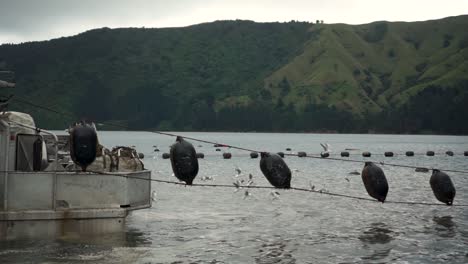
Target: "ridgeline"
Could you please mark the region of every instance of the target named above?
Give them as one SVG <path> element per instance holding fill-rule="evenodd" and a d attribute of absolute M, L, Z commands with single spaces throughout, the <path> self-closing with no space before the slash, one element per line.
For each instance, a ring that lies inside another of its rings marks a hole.
<path fill-rule="evenodd" d="M 145 28 L 96 29 L 74 36 L 47 41 L 18 44 L 5 44 L 0 46 L 0 68 L 16 71 L 16 83 L 15 94 L 32 101 L 76 116 L 76 120 L 83 118 L 94 120 L 116 122 L 137 129 L 216 131 L 338 132 L 468 134 L 468 30 L 468 15 L 421 22 L 376 22 L 364 25 L 320 24 L 293 21 L 286 23 L 257 23 L 250 21 L 219 21 L 180 28 L 149 29 Z M 9 109 L 30 112 L 40 127 L 59 129 L 67 127 L 71 120 L 19 103 L 12 103 Z"/>

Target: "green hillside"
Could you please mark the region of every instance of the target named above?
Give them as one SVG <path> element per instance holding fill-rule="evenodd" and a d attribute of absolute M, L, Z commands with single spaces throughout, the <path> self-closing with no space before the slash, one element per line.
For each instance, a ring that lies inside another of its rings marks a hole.
<path fill-rule="evenodd" d="M 49 41 L 0 46 L 0 66 L 16 71 L 17 95 L 74 115 L 78 118 L 119 122 L 137 129 L 264 131 L 316 131 L 468 134 L 468 114 L 464 107 L 468 102 L 468 15 L 424 22 L 379 22 L 354 26 L 342 24 L 315 24 L 302 22 L 276 23 L 257 23 L 249 21 L 219 21 L 182 28 L 147 29 L 143 28 L 109 29 L 97 29 L 74 36 Z M 32 111 L 39 124 L 51 128 L 63 128 L 71 121 L 15 102 L 10 108 L 25 111 Z"/>

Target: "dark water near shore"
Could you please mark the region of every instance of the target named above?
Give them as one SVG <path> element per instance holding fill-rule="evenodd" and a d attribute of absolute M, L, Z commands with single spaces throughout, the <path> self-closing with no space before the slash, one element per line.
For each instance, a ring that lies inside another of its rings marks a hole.
<path fill-rule="evenodd" d="M 244 199 L 244 191 L 235 192 L 229 188 L 191 187 L 176 186 L 154 182 L 152 186 L 158 197 L 152 208 L 133 212 L 127 218 L 126 228 L 120 233 L 77 239 L 41 239 L 0 242 L 0 263 L 14 262 L 81 263 L 92 261 L 100 263 L 442 263 L 468 263 L 468 207 L 429 206 L 388 204 L 352 200 L 320 194 L 280 190 L 280 199 L 273 200 L 269 190 L 251 190 L 252 195 Z M 468 148 L 468 137 L 452 136 L 277 134 L 243 133 L 181 133 L 194 137 L 261 150 L 284 151 L 288 146 L 294 151 L 321 152 L 320 142 L 328 142 L 334 152 L 338 153 L 346 148 L 355 148 L 375 154 L 369 160 L 449 169 L 468 170 L 468 158 L 462 155 Z M 367 197 L 359 175 L 349 175 L 351 171 L 361 171 L 363 164 L 292 157 L 285 157 L 286 162 L 293 171 L 292 186 L 306 188 L 310 185 L 333 192 Z M 212 176 L 214 180 L 205 183 L 232 184 L 237 166 L 243 170 L 240 178 L 246 179 L 249 173 L 254 174 L 255 185 L 269 185 L 259 170 L 259 159 L 250 159 L 247 152 L 229 150 L 233 155 L 232 160 L 223 160 L 213 146 L 193 142 L 198 151 L 205 153 L 205 159 L 200 161 L 200 171 L 195 182 L 200 182 L 201 176 Z M 118 145 L 134 145 L 145 154 L 145 166 L 152 170 L 154 179 L 174 180 L 169 160 L 163 160 L 159 155 L 167 151 L 174 138 L 139 132 L 102 132 L 99 138 L 106 147 Z M 387 201 L 402 201 L 436 202 L 429 185 L 430 173 L 418 173 L 409 169 L 384 166 L 390 188 Z M 468 174 L 449 173 L 457 189 L 455 204 L 468 204 Z M 420 154 L 430 150 L 437 152 L 435 157 L 398 155 L 389 159 L 382 155 L 386 150 L 404 154 L 408 149 Z M 455 151 L 455 156 L 449 157 L 444 154 L 448 150 Z M 157 145 L 161 152 L 153 152 L 153 145 Z M 352 155 L 353 159 L 364 159 L 359 155 Z"/>

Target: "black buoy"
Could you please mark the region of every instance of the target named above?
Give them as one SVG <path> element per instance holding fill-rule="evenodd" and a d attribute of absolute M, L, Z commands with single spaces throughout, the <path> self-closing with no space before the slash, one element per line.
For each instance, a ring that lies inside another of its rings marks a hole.
<path fill-rule="evenodd" d="M 232 154 L 228 152 L 224 152 L 226 153 L 223 153 L 223 158 L 226 159 L 231 159 L 232 155 Z"/>
<path fill-rule="evenodd" d="M 362 155 L 364 157 L 371 157 L 371 153 L 366 151 L 367 152 L 363 152 Z"/>
<path fill-rule="evenodd" d="M 163 159 L 169 159 L 170 158 L 170 154 L 168 153 L 163 153 L 162 156 Z"/>
<path fill-rule="evenodd" d="M 144 154 L 142 153 L 138 153 L 138 158 L 140 159 L 144 159 Z"/>
<path fill-rule="evenodd" d="M 371 162 L 366 162 L 362 172 L 362 179 L 367 192 L 372 197 L 383 203 L 385 200 L 389 189 L 387 180 L 383 171 L 380 167 Z"/>
<path fill-rule="evenodd" d="M 198 153 L 197 151 L 196 156 L 198 159 L 204 159 L 204 153 Z"/>
<path fill-rule="evenodd" d="M 285 154 L 282 152 L 278 152 L 277 154 L 282 158 L 284 158 Z"/>
<path fill-rule="evenodd" d="M 77 123 L 69 129 L 70 136 L 69 139 L 70 153 L 71 157 L 75 164 L 76 164 L 82 168 L 82 171 L 86 171 L 86 168 L 95 160 L 97 152 L 98 144 L 97 133 L 95 127 L 93 123 L 88 123 L 84 121 Z"/>
<path fill-rule="evenodd" d="M 341 157 L 349 157 L 350 155 L 350 153 L 346 151 L 342 152 L 341 153 Z"/>
<path fill-rule="evenodd" d="M 394 153 L 392 152 L 385 152 L 384 155 L 386 157 L 393 157 L 394 155 Z"/>
<path fill-rule="evenodd" d="M 291 148 L 286 148 L 286 151 L 291 151 Z"/>
<path fill-rule="evenodd" d="M 274 187 L 279 188 L 290 188 L 291 172 L 289 168 L 282 158 L 278 155 L 273 153 L 261 153 L 260 167 L 262 172 L 267 179 Z"/>
<path fill-rule="evenodd" d="M 251 152 L 250 155 L 251 158 L 254 159 L 258 158 L 258 156 L 259 156 L 257 152 Z"/>
<path fill-rule="evenodd" d="M 446 154 L 449 156 L 454 156 L 454 152 L 452 151 L 446 151 Z"/>
<path fill-rule="evenodd" d="M 468 156 L 468 151 L 464 151 L 464 156 Z"/>
<path fill-rule="evenodd" d="M 429 172 L 429 169 L 427 168 L 421 167 L 419 167 L 415 169 L 415 172 L 423 172 L 424 173 Z"/>
<path fill-rule="evenodd" d="M 307 156 L 306 152 L 301 152 L 303 151 L 297 153 L 298 157 L 306 157 Z"/>
<path fill-rule="evenodd" d="M 184 181 L 187 185 L 191 185 L 194 179 L 198 173 L 199 167 L 195 149 L 192 144 L 184 140 L 183 138 L 178 136 L 175 143 L 171 146 L 170 151 L 170 155 L 171 163 L 174 174 L 180 181 Z"/>
<path fill-rule="evenodd" d="M 160 151 L 157 147 L 156 149 L 155 147 L 154 152 L 159 152 Z"/>
<path fill-rule="evenodd" d="M 327 152 L 322 153 L 320 154 L 322 158 L 326 158 L 329 157 L 329 153 Z"/>
<path fill-rule="evenodd" d="M 412 151 L 408 151 L 404 154 L 409 157 L 411 156 L 414 156 L 414 152 Z"/>
<path fill-rule="evenodd" d="M 432 175 L 430 179 L 430 184 L 433 192 L 435 196 L 439 201 L 444 203 L 448 205 L 452 205 L 456 192 L 455 188 L 449 176 L 445 173 L 438 170 L 434 169 Z"/>
<path fill-rule="evenodd" d="M 428 156 L 434 156 L 435 155 L 434 151 L 427 151 L 426 154 Z"/>
<path fill-rule="evenodd" d="M 218 148 L 214 151 L 220 151 L 222 150 Z"/>

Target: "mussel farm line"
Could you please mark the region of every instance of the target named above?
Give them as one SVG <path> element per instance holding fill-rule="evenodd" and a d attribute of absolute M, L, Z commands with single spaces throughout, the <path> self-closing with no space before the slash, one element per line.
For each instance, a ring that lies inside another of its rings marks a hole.
<path fill-rule="evenodd" d="M 173 133 L 157 131 L 145 131 L 167 136 L 176 137 L 176 144 L 172 145 L 170 157 L 174 173 L 179 179 L 185 181 L 184 185 L 191 185 L 198 172 L 198 165 L 197 156 L 194 147 L 188 142 L 184 145 L 180 145 L 180 151 L 177 150 L 179 143 L 186 142 L 184 139 L 210 144 L 216 147 L 223 147 L 246 151 L 253 153 L 260 153 L 262 158 L 260 164 L 263 174 L 274 187 L 272 188 L 282 188 L 286 189 L 314 191 L 307 189 L 303 189 L 289 186 L 291 175 L 289 168 L 282 158 L 283 155 L 273 154 L 266 151 L 262 151 L 191 137 L 178 135 Z M 361 175 L 368 194 L 379 201 L 384 202 L 388 191 L 388 187 L 384 173 L 376 164 L 407 168 L 429 170 L 429 168 L 381 162 L 377 162 L 338 158 L 333 158 L 328 155 L 323 155 L 323 153 L 319 156 L 309 155 L 305 152 L 301 151 L 296 153 L 284 153 L 284 156 L 290 156 L 305 157 L 326 160 L 365 163 L 366 165 Z M 436 168 L 430 168 L 434 171 L 431 180 L 431 187 L 437 199 L 451 206 L 455 194 L 455 190 L 449 176 L 440 171 L 462 173 L 468 173 L 468 171 L 453 170 Z M 24 103 L 65 116 L 71 116 L 47 107 L 37 105 L 26 100 L 20 99 L 20 102 Z M 335 196 L 346 197 L 356 199 L 373 201 L 372 199 L 331 193 L 326 194 Z M 106 122 L 99 122 L 102 124 L 129 130 L 128 126 Z M 231 187 L 230 185 L 202 185 L 199 184 L 196 186 Z M 224 152 L 222 158 L 230 159 L 232 154 Z M 371 153 L 367 151 L 362 153 L 362 157 L 371 157 Z M 426 156 L 435 156 L 435 151 L 427 151 Z M 393 152 L 386 152 L 384 157 L 393 157 Z M 408 150 L 405 156 L 414 156 L 414 152 Z M 349 157 L 349 153 L 342 152 L 341 157 Z M 451 151 L 447 151 L 446 155 L 451 156 L 455 154 Z M 393 202 L 397 203 L 415 204 L 415 202 Z M 266 163 L 265 159 L 271 159 L 270 163 Z M 240 188 L 240 184 L 235 184 L 235 188 Z M 466 150 L 463 155 L 467 156 Z M 429 204 L 427 203 L 416 203 L 419 204 Z M 317 192 L 324 193 L 322 190 Z M 452 186 L 443 186 L 444 184 Z M 241 186 L 245 188 L 248 186 Z M 248 188 L 254 188 L 254 186 Z"/>
<path fill-rule="evenodd" d="M 220 188 L 236 188 L 255 189 L 274 190 L 278 190 L 278 188 L 270 186 L 242 185 L 236 186 L 237 185 L 221 184 L 215 184 L 193 183 L 189 186 L 183 182 L 174 181 L 157 179 L 151 179 L 136 177 L 131 177 L 133 179 L 137 179 L 141 180 L 161 183 L 166 184 L 176 185 L 188 187 L 197 187 Z M 336 193 L 328 191 L 297 187 L 291 187 L 287 189 L 280 189 L 283 191 L 294 191 L 310 193 L 335 197 L 339 197 L 347 199 L 370 202 L 378 202 L 377 200 L 365 197 L 355 196 L 344 194 Z M 385 204 L 401 204 L 408 205 L 431 206 L 446 206 L 445 204 L 439 203 L 418 202 L 410 201 L 393 201 L 385 201 Z M 116 177 L 129 178 L 130 176 L 108 172 L 94 171 L 90 171 L 86 171 L 90 173 L 95 173 Z M 457 207 L 468 207 L 468 204 L 453 204 L 450 206 Z M 3 172 L 9 172 L 7 171 L 0 171 Z"/>

